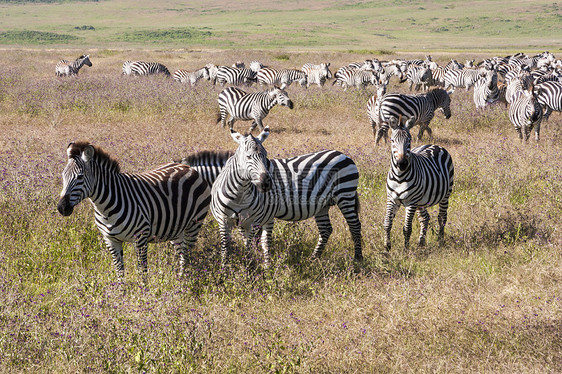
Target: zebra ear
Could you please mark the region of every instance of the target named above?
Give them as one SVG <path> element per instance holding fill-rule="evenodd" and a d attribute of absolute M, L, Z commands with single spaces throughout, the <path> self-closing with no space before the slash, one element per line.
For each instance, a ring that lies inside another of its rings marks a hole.
<path fill-rule="evenodd" d="M 260 134 L 255 138 L 262 143 L 266 140 L 270 133 L 270 129 L 269 126 L 266 126 Z"/>
<path fill-rule="evenodd" d="M 399 127 L 399 123 L 397 118 L 392 116 L 392 117 L 389 118 L 388 123 L 391 129 L 395 130 L 396 129 Z"/>
<path fill-rule="evenodd" d="M 71 146 L 75 144 L 75 142 L 73 141 L 69 143 L 67 147 L 67 155 L 70 159 L 71 153 L 72 155 Z"/>
<path fill-rule="evenodd" d="M 88 162 L 93 158 L 94 154 L 94 147 L 91 145 L 87 145 L 82 152 L 81 157 L 84 162 Z"/>
<path fill-rule="evenodd" d="M 409 129 L 415 125 L 416 119 L 416 118 L 412 116 L 406 121 L 405 126 L 408 130 Z"/>
<path fill-rule="evenodd" d="M 235 131 L 235 130 L 231 128 L 230 130 L 232 138 L 239 144 L 241 143 L 241 142 L 244 137 L 245 136 L 241 134 Z"/>

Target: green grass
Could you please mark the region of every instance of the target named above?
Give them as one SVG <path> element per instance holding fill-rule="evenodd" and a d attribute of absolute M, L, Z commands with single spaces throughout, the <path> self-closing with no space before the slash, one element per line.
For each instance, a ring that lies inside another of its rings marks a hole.
<path fill-rule="evenodd" d="M 517 51 L 535 49 L 559 51 L 561 46 L 553 31 L 559 28 L 562 12 L 559 4 L 541 0 L 530 3 L 524 0 L 510 1 L 426 2 L 420 1 L 364 2 L 309 1 L 305 5 L 292 1 L 274 2 L 270 0 L 258 3 L 247 1 L 232 3 L 227 7 L 220 1 L 197 1 L 186 4 L 171 0 L 154 3 L 146 0 L 118 0 L 116 1 L 51 3 L 44 4 L 7 2 L 0 10 L 3 32 L 23 32 L 22 27 L 43 32 L 72 35 L 78 38 L 59 42 L 83 48 L 133 47 L 203 49 L 264 49 L 347 50 L 424 51 L 500 50 Z M 37 41 L 17 38 L 16 34 L 9 34 L 2 44 L 19 43 L 35 46 Z M 85 24 L 95 29 L 80 29 Z"/>

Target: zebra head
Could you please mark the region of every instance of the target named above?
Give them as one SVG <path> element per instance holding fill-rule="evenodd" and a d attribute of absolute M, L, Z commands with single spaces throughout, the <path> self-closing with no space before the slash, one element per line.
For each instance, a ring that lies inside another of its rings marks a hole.
<path fill-rule="evenodd" d="M 277 105 L 286 106 L 290 109 L 293 109 L 294 106 L 292 101 L 290 100 L 286 91 L 276 86 L 269 92 L 270 97 L 274 99 Z"/>
<path fill-rule="evenodd" d="M 416 119 L 413 117 L 409 118 L 406 124 L 401 124 L 401 119 L 394 117 L 389 117 L 389 125 L 392 130 L 391 139 L 391 165 L 393 169 L 397 168 L 403 173 L 409 166 L 410 162 L 411 136 L 408 128 L 411 127 L 415 124 Z"/>
<path fill-rule="evenodd" d="M 83 200 L 91 195 L 93 183 L 93 175 L 91 167 L 91 163 L 95 153 L 94 147 L 87 143 L 75 143 L 73 142 L 68 145 L 67 152 L 68 160 L 62 174 L 63 186 L 57 206 L 58 212 L 64 216 L 68 216 L 73 213 L 73 208 Z"/>
<path fill-rule="evenodd" d="M 269 170 L 269 161 L 267 158 L 267 152 L 262 144 L 269 135 L 269 128 L 267 125 L 257 137 L 253 137 L 251 133 L 247 135 L 242 135 L 231 128 L 231 136 L 239 145 L 233 157 L 237 165 L 240 173 L 240 177 L 244 180 L 249 180 L 257 187 L 260 192 L 267 192 L 272 186 L 272 179 Z"/>
<path fill-rule="evenodd" d="M 89 55 L 83 55 L 79 57 L 79 60 L 82 60 L 83 64 L 90 67 L 92 66 L 92 64 L 89 58 Z"/>

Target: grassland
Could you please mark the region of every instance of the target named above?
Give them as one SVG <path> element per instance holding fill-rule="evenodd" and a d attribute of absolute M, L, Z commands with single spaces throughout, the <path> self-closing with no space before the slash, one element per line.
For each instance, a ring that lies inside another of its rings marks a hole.
<path fill-rule="evenodd" d="M 359 1 L 271 1 L 231 1 L 226 8 L 223 0 L 179 2 L 175 0 L 150 1 L 146 0 L 117 0 L 117 1 L 33 3 L 0 2 L 0 45 L 12 46 L 16 44 L 37 47 L 47 43 L 55 47 L 75 48 L 212 49 L 240 49 L 343 50 L 436 51 L 441 50 L 514 51 L 546 49 L 555 52 L 561 50 L 560 27 L 562 12 L 560 5 L 546 0 L 484 1 Z M 38 41 L 37 32 L 59 35 Z"/>
<path fill-rule="evenodd" d="M 559 225 L 562 208 L 562 116 L 556 112 L 542 128 L 540 144 L 521 144 L 502 106 L 476 113 L 470 92 L 454 92 L 450 120 L 438 114 L 432 123 L 435 143 L 445 146 L 452 154 L 456 171 L 444 246 L 437 246 L 434 208 L 427 247 L 402 250 L 401 209 L 393 231 L 394 248 L 389 257 L 383 256 L 384 185 L 389 162 L 389 145 L 375 146 L 365 111 L 370 91 L 288 87 L 296 109 L 274 108 L 265 121 L 273 130 L 265 145 L 271 157 L 285 157 L 322 149 L 339 149 L 353 158 L 359 166 L 365 262 L 353 262 L 352 242 L 340 212 L 331 211 L 335 231 L 321 260 L 309 259 L 317 238 L 314 222 L 277 223 L 274 232 L 274 258 L 270 271 L 261 267 L 261 254 L 243 250 L 239 236 L 228 278 L 221 271 L 217 254 L 219 241 L 216 224 L 208 217 L 184 279 L 178 279 L 172 247 L 166 244 L 149 246 L 149 277 L 145 285 L 135 270 L 134 247 L 125 246 L 126 279 L 123 285 L 115 284 L 115 275 L 88 203 L 81 203 L 70 217 L 61 217 L 56 210 L 67 143 L 81 138 L 100 146 L 118 159 L 124 172 L 142 171 L 202 149 L 235 149 L 235 145 L 225 129 L 216 126 L 218 88 L 206 83 L 192 89 L 161 77 L 144 78 L 120 76 L 123 59 L 157 60 L 171 68 L 197 68 L 208 62 L 227 65 L 237 60 L 258 60 L 272 66 L 297 67 L 306 62 L 331 61 L 333 67 L 373 56 L 341 52 L 217 51 L 100 51 L 92 55 L 93 67 L 83 69 L 76 79 L 55 79 L 54 63 L 69 51 L 13 50 L 0 53 L 0 344 L 0 372 L 286 372 L 305 373 L 424 372 L 558 372 L 562 366 L 562 236 Z M 452 57 L 482 59 L 487 54 L 440 54 L 441 63 Z M 406 90 L 394 82 L 390 90 Z M 420 227 L 415 222 L 413 238 Z"/>

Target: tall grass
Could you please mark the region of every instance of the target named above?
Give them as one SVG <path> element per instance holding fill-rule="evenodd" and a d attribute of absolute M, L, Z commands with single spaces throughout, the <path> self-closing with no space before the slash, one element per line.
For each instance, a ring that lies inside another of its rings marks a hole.
<path fill-rule="evenodd" d="M 287 88 L 296 109 L 276 107 L 264 120 L 273 130 L 265 145 L 271 158 L 291 156 L 322 149 L 339 149 L 353 158 L 359 167 L 365 262 L 354 263 L 350 236 L 341 214 L 335 209 L 330 213 L 335 230 L 321 259 L 310 260 L 318 236 L 314 222 L 275 222 L 272 268 L 263 269 L 260 251 L 245 251 L 238 236 L 229 274 L 219 268 L 217 226 L 211 216 L 204 226 L 184 278 L 177 278 L 173 250 L 167 243 L 149 246 L 149 277 L 145 284 L 135 269 L 134 247 L 125 246 L 126 283 L 116 285 L 110 257 L 95 226 L 91 206 L 84 201 L 69 218 L 55 212 L 67 143 L 82 138 L 102 147 L 119 161 L 124 172 L 143 171 L 198 150 L 236 148 L 226 130 L 215 124 L 219 89 L 204 82 L 194 88 L 160 77 L 121 77 L 119 64 L 130 58 L 160 61 L 170 68 L 197 68 L 208 62 L 222 64 L 257 59 L 271 66 L 298 67 L 305 62 L 330 61 L 333 68 L 367 56 L 342 53 L 301 54 L 253 52 L 201 53 L 114 51 L 92 56 L 93 67 L 82 69 L 76 79 L 56 79 L 53 66 L 61 56 L 38 52 L 10 52 L 0 54 L 0 297 L 0 370 L 12 372 L 125 371 L 170 372 L 424 372 L 555 372 L 562 366 L 561 291 L 562 273 L 560 215 L 562 209 L 561 116 L 557 112 L 543 125 L 540 144 L 520 143 L 503 107 L 476 112 L 471 94 L 458 89 L 452 99 L 452 117 L 447 121 L 439 113 L 432 122 L 435 143 L 447 147 L 455 163 L 455 181 L 444 245 L 438 247 L 434 209 L 426 248 L 402 249 L 401 209 L 392 234 L 393 250 L 388 257 L 382 255 L 386 175 L 389 163 L 389 145 L 375 146 L 365 110 L 370 91 L 342 90 L 336 87 Z M 237 130 L 245 131 L 250 123 L 236 122 Z M 390 90 L 406 90 L 395 83 Z"/>

